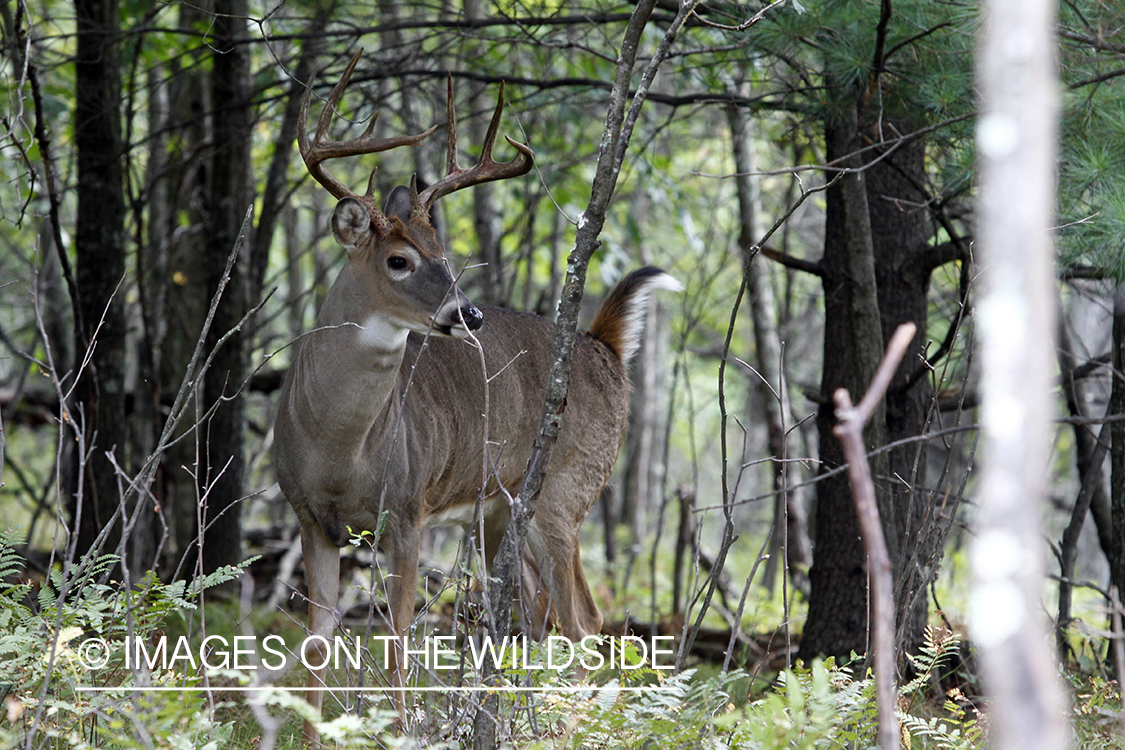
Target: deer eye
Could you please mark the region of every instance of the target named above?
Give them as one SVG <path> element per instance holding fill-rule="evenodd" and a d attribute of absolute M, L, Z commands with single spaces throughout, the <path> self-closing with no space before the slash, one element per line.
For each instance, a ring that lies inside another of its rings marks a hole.
<path fill-rule="evenodd" d="M 401 256 L 392 256 L 387 259 L 387 265 L 389 269 L 396 271 L 406 270 L 409 266 L 407 259 Z"/>

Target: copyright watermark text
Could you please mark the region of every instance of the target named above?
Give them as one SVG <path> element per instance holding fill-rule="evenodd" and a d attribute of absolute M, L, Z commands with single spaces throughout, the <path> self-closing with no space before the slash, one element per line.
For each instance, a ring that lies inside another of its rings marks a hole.
<path fill-rule="evenodd" d="M 564 671 L 576 667 L 592 672 L 603 668 L 633 670 L 646 666 L 656 670 L 673 670 L 674 651 L 670 646 L 673 636 L 619 636 L 605 637 L 589 636 L 576 642 L 559 635 L 548 636 L 538 650 L 528 636 L 472 639 L 459 648 L 455 636 L 430 635 L 418 641 L 390 636 L 373 636 L 364 643 L 359 639 L 340 635 L 330 639 L 316 635 L 308 635 L 291 653 L 281 636 L 272 633 L 263 637 L 210 635 L 195 644 L 188 637 L 126 638 L 112 646 L 100 637 L 83 640 L 74 652 L 84 669 L 95 670 L 107 667 L 114 653 L 124 645 L 124 667 L 169 670 L 281 670 L 292 653 L 309 670 L 350 668 L 359 669 L 366 653 L 387 670 L 397 657 L 419 662 L 427 670 L 453 670 L 461 668 L 463 655 L 471 667 L 480 670 L 488 661 L 512 669 Z"/>

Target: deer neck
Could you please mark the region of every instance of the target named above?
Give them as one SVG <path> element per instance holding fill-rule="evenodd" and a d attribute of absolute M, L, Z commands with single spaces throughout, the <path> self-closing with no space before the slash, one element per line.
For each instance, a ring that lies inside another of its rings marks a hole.
<path fill-rule="evenodd" d="M 380 308 L 380 302 L 349 262 L 344 268 L 325 300 L 314 331 L 306 335 L 292 368 L 289 407 L 291 417 L 309 431 L 323 436 L 323 445 L 330 445 L 342 455 L 360 448 L 378 422 L 384 417 L 398 388 L 398 376 L 407 341 L 407 330 L 396 324 L 392 316 Z"/>

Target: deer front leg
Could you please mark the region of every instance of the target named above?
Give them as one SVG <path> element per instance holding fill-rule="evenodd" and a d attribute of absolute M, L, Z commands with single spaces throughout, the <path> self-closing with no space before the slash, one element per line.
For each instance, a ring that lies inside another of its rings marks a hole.
<path fill-rule="evenodd" d="M 309 670 L 306 699 L 311 706 L 319 712 L 322 707 L 327 667 L 331 652 L 329 645 L 336 622 L 336 607 L 339 589 L 339 550 L 327 537 L 319 525 L 314 522 L 301 524 L 301 534 L 309 607 L 309 637 L 305 640 L 303 657 L 306 664 L 325 666 Z M 303 741 L 308 746 L 319 746 L 319 734 L 311 722 L 305 721 L 303 731 Z"/>
<path fill-rule="evenodd" d="M 409 635 L 409 630 L 414 617 L 416 583 L 418 572 L 420 530 L 411 524 L 405 524 L 390 542 L 391 550 L 391 574 L 387 583 L 390 621 L 394 642 L 391 654 L 391 691 L 393 703 L 405 728 L 406 712 L 406 693 L 408 666 L 403 647 Z"/>

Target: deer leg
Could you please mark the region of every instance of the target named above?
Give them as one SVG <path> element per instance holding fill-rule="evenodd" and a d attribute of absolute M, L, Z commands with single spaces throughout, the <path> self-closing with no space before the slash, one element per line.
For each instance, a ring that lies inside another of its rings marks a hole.
<path fill-rule="evenodd" d="M 405 689 L 408 666 L 403 648 L 409 635 L 409 629 L 414 617 L 415 594 L 418 571 L 420 530 L 411 524 L 405 524 L 390 541 L 391 551 L 391 579 L 388 583 L 388 598 L 391 630 L 395 640 L 391 652 L 391 684 L 392 700 L 399 714 L 401 723 L 406 721 Z"/>
<path fill-rule="evenodd" d="M 543 640 L 552 624 L 547 593 L 542 587 L 536 561 L 526 542 L 521 553 L 520 579 L 515 592 L 516 601 L 527 625 L 530 636 L 536 640 Z M 510 521 L 510 509 L 505 499 L 501 498 L 492 507 L 492 511 L 485 517 L 483 539 L 485 571 L 493 570 L 493 561 L 501 545 Z M 487 583 L 487 574 L 482 570 L 482 575 Z"/>
<path fill-rule="evenodd" d="M 328 538 L 318 524 L 314 522 L 301 524 L 301 537 L 309 604 L 309 637 L 304 641 L 303 656 L 306 665 L 324 665 L 317 669 L 309 669 L 307 701 L 318 712 L 322 709 L 323 691 L 316 688 L 324 688 L 327 665 L 331 652 L 329 644 L 336 624 L 336 606 L 339 589 L 339 550 Z M 319 735 L 312 723 L 305 721 L 302 740 L 309 746 L 319 746 Z"/>
<path fill-rule="evenodd" d="M 599 633 L 602 622 L 602 616 L 590 592 L 581 562 L 578 533 L 583 514 L 576 517 L 567 513 L 551 513 L 558 508 L 547 505 L 552 499 L 566 496 L 554 493 L 548 494 L 548 486 L 545 480 L 539 511 L 533 518 L 528 536 L 528 543 L 538 564 L 539 574 L 546 583 L 555 623 L 564 636 L 576 643 L 586 636 Z"/>

